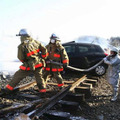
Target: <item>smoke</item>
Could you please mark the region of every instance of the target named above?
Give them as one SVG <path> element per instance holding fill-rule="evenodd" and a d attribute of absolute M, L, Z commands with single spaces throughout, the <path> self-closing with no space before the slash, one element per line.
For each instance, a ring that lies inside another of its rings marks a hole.
<path fill-rule="evenodd" d="M 20 40 L 19 42 L 18 38 L 10 36 L 3 36 L 5 37 L 1 37 L 0 40 L 0 57 L 1 55 L 0 60 L 0 72 L 3 71 L 10 71 L 8 72 L 13 73 L 17 70 L 18 70 L 21 63 L 19 62 L 12 62 L 17 59 L 17 45 L 18 47 Z"/>
<path fill-rule="evenodd" d="M 18 41 L 15 37 L 11 37 L 7 36 L 3 38 L 0 38 L 0 49 L 1 47 L 0 52 L 1 58 L 0 56 L 0 61 L 12 61 L 16 59 L 17 59 L 17 47 L 19 43 L 19 39 Z"/>
<path fill-rule="evenodd" d="M 79 42 L 82 43 L 88 43 L 100 45 L 103 49 L 108 49 L 110 47 L 108 39 L 103 38 L 95 36 L 84 36 L 80 37 L 74 40 L 79 43 Z"/>

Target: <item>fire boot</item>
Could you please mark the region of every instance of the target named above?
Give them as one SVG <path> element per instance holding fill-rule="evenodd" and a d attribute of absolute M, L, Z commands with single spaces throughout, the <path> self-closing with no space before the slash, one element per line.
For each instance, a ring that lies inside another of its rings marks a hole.
<path fill-rule="evenodd" d="M 40 89 L 39 92 L 41 97 L 46 97 L 46 89 Z"/>
<path fill-rule="evenodd" d="M 117 100 L 118 93 L 119 92 L 114 90 L 113 96 L 111 100 L 113 102 Z"/>
<path fill-rule="evenodd" d="M 9 94 L 13 92 L 7 89 L 1 88 L 1 93 L 5 94 Z"/>
<path fill-rule="evenodd" d="M 63 87 L 64 83 L 61 84 L 58 84 L 59 91 L 60 90 L 62 90 L 64 86 Z"/>

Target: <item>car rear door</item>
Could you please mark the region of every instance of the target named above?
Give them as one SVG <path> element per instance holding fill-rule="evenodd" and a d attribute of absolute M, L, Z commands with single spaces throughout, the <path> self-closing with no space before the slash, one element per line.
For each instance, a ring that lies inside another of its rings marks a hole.
<path fill-rule="evenodd" d="M 101 60 L 105 57 L 106 57 L 106 56 L 103 50 L 99 45 L 95 45 L 94 48 L 95 46 L 95 53 L 94 51 L 96 58 L 96 62 L 100 61 Z"/>
<path fill-rule="evenodd" d="M 77 57 L 76 50 L 76 44 L 67 44 L 63 45 L 66 50 L 67 53 L 69 58 L 69 65 L 72 66 L 77 67 L 75 66 L 79 63 L 76 62 Z"/>
<path fill-rule="evenodd" d="M 91 49 L 90 48 L 91 46 L 87 44 L 79 44 L 76 46 L 77 54 L 76 52 L 77 56 L 77 61 L 79 61 L 79 64 L 76 65 L 80 67 L 78 68 L 83 68 L 87 69 L 87 68 L 91 67 L 91 61 L 95 59 L 94 58 L 93 59 L 94 55 L 95 54 L 91 53 Z"/>
<path fill-rule="evenodd" d="M 82 62 L 82 66 L 85 68 L 89 68 L 96 64 L 97 63 L 103 58 L 104 53 L 101 48 L 100 50 L 100 47 L 92 44 L 79 44 L 77 47 L 78 55 L 81 57 L 78 59 L 83 59 L 81 60 Z M 98 49 L 99 47 L 99 51 Z"/>

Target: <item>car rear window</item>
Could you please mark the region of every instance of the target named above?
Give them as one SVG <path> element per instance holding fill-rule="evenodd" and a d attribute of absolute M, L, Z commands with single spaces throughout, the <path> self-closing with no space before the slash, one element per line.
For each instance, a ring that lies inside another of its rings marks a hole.
<path fill-rule="evenodd" d="M 78 46 L 78 52 L 80 53 L 84 53 L 89 51 L 88 47 L 84 46 Z"/>
<path fill-rule="evenodd" d="M 96 51 L 94 46 L 88 45 L 79 45 L 78 47 L 78 51 L 80 54 L 89 53 L 95 53 L 95 51 Z"/>
<path fill-rule="evenodd" d="M 79 45 L 78 47 L 78 51 L 80 54 L 89 53 L 93 54 L 94 53 L 102 53 L 103 52 L 101 48 L 99 46 L 91 45 Z"/>
<path fill-rule="evenodd" d="M 64 46 L 68 54 L 69 53 L 75 53 L 75 47 L 76 46 L 66 45 Z"/>
<path fill-rule="evenodd" d="M 100 46 L 99 45 L 87 44 L 67 44 L 69 45 L 65 44 L 67 45 L 62 45 L 64 46 L 66 50 L 69 55 L 73 55 L 77 53 L 78 54 L 95 54 L 96 53 L 97 54 L 104 53 L 104 52 Z"/>
<path fill-rule="evenodd" d="M 95 46 L 96 50 L 96 52 L 103 53 L 104 53 L 103 49 L 99 46 Z"/>

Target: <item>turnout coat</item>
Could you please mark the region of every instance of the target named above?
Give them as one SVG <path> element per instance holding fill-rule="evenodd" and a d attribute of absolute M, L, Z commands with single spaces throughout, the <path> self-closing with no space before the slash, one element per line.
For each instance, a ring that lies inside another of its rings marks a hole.
<path fill-rule="evenodd" d="M 110 60 L 106 59 L 108 58 L 108 56 L 104 58 L 104 63 L 108 64 L 107 78 L 108 82 L 114 87 L 118 87 L 119 83 L 119 79 L 120 67 L 120 60 L 116 54 L 116 56 L 112 58 L 111 56 Z"/>
<path fill-rule="evenodd" d="M 44 60 L 47 56 L 47 49 L 39 42 L 35 40 L 30 37 L 25 37 L 25 36 L 21 38 L 21 43 L 18 47 L 18 59 L 23 63 L 20 67 L 21 70 L 27 70 L 27 71 L 31 70 L 35 70 L 36 68 L 43 67 L 45 65 Z"/>
<path fill-rule="evenodd" d="M 48 52 L 48 60 L 51 60 L 55 62 L 62 63 L 64 63 L 62 64 L 67 66 L 69 63 L 69 61 L 67 53 L 65 49 L 60 43 L 54 44 L 49 43 L 46 47 Z M 50 63 L 46 63 L 46 67 L 43 69 L 46 71 L 56 72 L 60 72 L 63 71 L 63 66 L 59 65 L 57 65 Z"/>

